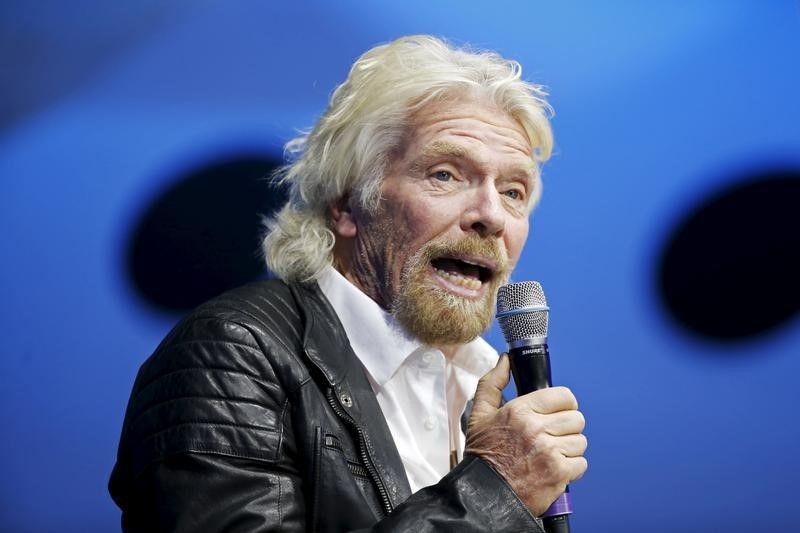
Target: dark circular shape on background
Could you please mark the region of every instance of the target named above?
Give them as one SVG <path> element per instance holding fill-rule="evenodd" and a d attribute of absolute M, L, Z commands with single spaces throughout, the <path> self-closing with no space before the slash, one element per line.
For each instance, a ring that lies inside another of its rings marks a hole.
<path fill-rule="evenodd" d="M 668 240 L 660 260 L 658 275 L 658 290 L 665 306 L 677 322 L 695 334 L 712 339 L 727 341 L 743 340 L 764 334 L 780 326 L 800 310 L 800 169 L 793 168 L 758 172 L 748 176 L 703 202 L 680 223 Z"/>
<path fill-rule="evenodd" d="M 271 184 L 268 178 L 281 162 L 271 157 L 257 156 L 242 156 L 204 166 L 169 181 L 175 183 L 149 205 L 136 225 L 129 242 L 127 261 L 128 274 L 135 289 L 149 303 L 164 310 L 180 312 L 185 311 L 231 288 L 264 276 L 265 267 L 260 255 L 261 217 L 272 213 L 286 201 L 285 191 Z"/>

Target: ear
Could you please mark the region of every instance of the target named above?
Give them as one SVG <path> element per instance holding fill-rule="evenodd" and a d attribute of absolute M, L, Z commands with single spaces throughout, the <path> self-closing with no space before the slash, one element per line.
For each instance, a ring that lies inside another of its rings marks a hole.
<path fill-rule="evenodd" d="M 350 198 L 346 195 L 330 205 L 329 210 L 331 218 L 332 227 L 337 237 L 350 238 L 355 237 L 357 230 L 357 226 L 353 211 L 349 204 Z"/>

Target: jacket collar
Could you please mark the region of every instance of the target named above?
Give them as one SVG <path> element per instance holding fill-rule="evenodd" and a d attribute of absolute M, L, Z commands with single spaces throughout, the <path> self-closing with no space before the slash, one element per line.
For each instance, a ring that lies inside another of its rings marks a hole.
<path fill-rule="evenodd" d="M 335 387 L 341 383 L 353 369 L 357 360 L 352 352 L 346 333 L 335 312 L 316 284 L 312 284 L 290 285 L 304 319 L 303 345 L 307 356 L 316 367 L 320 370 L 330 386 Z M 330 352 L 331 347 L 336 347 L 354 357 L 332 357 L 325 354 Z"/>
<path fill-rule="evenodd" d="M 318 281 L 320 289 L 333 308 L 342 325 L 354 352 L 363 365 L 374 382 L 383 387 L 411 355 L 418 350 L 427 347 L 404 331 L 394 317 L 331 266 L 323 270 Z"/>

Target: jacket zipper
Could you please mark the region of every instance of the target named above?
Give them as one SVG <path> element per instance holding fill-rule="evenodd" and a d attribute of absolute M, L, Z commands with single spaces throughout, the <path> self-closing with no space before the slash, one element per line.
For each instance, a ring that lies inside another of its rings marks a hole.
<path fill-rule="evenodd" d="M 352 461 L 345 456 L 345 460 L 349 470 L 354 476 L 367 479 L 371 481 L 371 477 L 365 467 L 360 463 Z M 337 437 L 326 434 L 324 437 L 324 444 L 327 448 L 335 450 L 343 454 L 344 456 L 344 451 Z"/>
<path fill-rule="evenodd" d="M 379 475 L 369 454 L 367 447 L 367 437 L 362 429 L 351 416 L 344 411 L 338 404 L 334 395 L 332 387 L 327 390 L 327 399 L 333 410 L 336 414 L 356 430 L 358 436 L 360 457 L 373 482 L 377 487 L 382 505 L 387 516 L 392 512 L 393 507 L 383 482 Z"/>

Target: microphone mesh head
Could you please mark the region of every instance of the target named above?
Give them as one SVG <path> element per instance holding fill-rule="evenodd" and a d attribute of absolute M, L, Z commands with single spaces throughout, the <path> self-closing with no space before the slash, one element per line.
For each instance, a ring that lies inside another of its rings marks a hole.
<path fill-rule="evenodd" d="M 506 342 L 510 343 L 522 339 L 547 337 L 549 313 L 547 309 L 547 302 L 541 285 L 535 281 L 527 281 L 516 283 L 510 283 L 499 288 L 497 299 L 497 317 Z"/>

